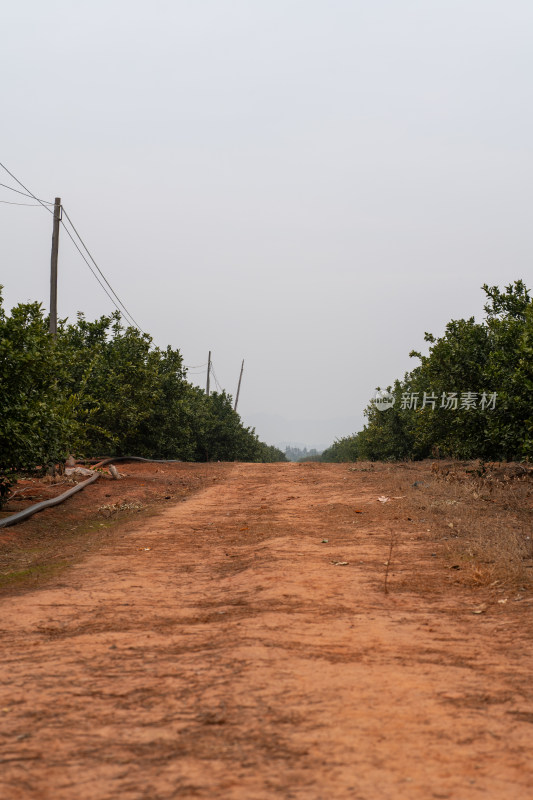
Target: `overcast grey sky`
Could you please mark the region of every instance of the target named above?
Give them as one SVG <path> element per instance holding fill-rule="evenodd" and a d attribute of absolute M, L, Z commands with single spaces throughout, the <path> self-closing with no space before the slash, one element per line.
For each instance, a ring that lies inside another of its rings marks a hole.
<path fill-rule="evenodd" d="M 376 385 L 385 386 L 413 366 L 408 351 L 423 348 L 423 331 L 441 334 L 448 319 L 482 314 L 482 283 L 502 285 L 521 277 L 532 286 L 533 3 L 529 0 L 161 0 L 21 1 L 3 6 L 0 56 L 2 115 L 0 160 L 35 193 L 47 200 L 59 195 L 93 255 L 130 311 L 158 345 L 179 347 L 187 365 L 203 364 L 211 348 L 218 381 L 234 394 L 242 357 L 246 359 L 239 411 L 264 439 L 322 444 L 361 428 L 363 410 Z M 38 298 L 48 308 L 51 219 L 42 207 L 0 205 L 0 277 L 7 305 Z M 59 315 L 73 317 L 78 309 L 91 318 L 112 311 L 112 306 L 65 235 L 61 235 Z M 0 200 L 25 200 L 0 187 Z M 0 182 L 17 185 L 3 172 Z"/>

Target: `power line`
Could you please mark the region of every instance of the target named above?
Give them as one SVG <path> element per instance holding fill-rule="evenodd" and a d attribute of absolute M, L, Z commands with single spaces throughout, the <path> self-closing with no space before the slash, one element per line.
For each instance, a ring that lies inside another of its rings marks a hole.
<path fill-rule="evenodd" d="M 10 172 L 4 164 L 0 162 L 0 166 L 27 192 L 29 196 L 38 201 L 52 216 L 54 212 L 46 206 L 46 201 L 42 201 L 31 192 L 22 182 L 18 180 L 14 174 Z"/>
<path fill-rule="evenodd" d="M 0 186 L 4 187 L 11 191 L 19 194 L 26 197 L 35 197 L 31 194 L 29 194 L 25 192 L 22 192 L 6 184 L 0 182 Z M 54 203 L 49 201 L 39 200 L 40 204 L 44 203 L 46 205 L 54 205 Z"/>
<path fill-rule="evenodd" d="M 36 203 L 22 203 L 14 202 L 10 201 L 0 200 L 0 203 L 7 204 L 15 205 L 17 206 L 36 207 L 40 207 L 40 204 Z"/>
<path fill-rule="evenodd" d="M 144 333 L 141 327 L 134 318 L 125 306 L 103 273 L 85 244 L 64 207 L 62 205 L 62 211 L 89 257 L 104 281 L 128 317 L 134 322 L 134 326 Z M 65 228 L 64 222 L 63 224 Z"/>
<path fill-rule="evenodd" d="M 215 382 L 218 388 L 220 393 L 224 392 L 223 391 L 223 389 L 221 387 L 216 375 L 213 364 L 213 361 L 211 361 L 211 371 L 213 375 Z"/>
<path fill-rule="evenodd" d="M 108 287 L 122 308 L 122 311 L 107 290 L 102 282 L 94 271 L 91 265 L 87 260 L 62 219 L 60 221 L 64 229 L 87 265 L 96 279 L 119 312 L 125 316 L 127 321 L 143 333 L 145 333 L 141 327 L 130 313 L 114 290 L 91 254 L 63 206 L 62 207 L 62 212 L 66 217 L 80 242 L 105 283 Z M 56 205 L 47 201 L 43 201 L 31 192 L 4 164 L 0 162 L 0 166 L 24 189 L 27 194 L 25 196 L 33 198 L 46 210 L 53 215 L 55 213 L 46 205 Z M 0 184 L 6 188 L 19 194 L 25 194 L 5 184 Z M 0 201 L 8 204 L 9 201 Z"/>
<path fill-rule="evenodd" d="M 69 230 L 64 224 L 61 219 L 61 223 L 65 231 L 71 240 L 83 259 L 98 282 L 102 288 L 117 310 L 122 313 L 119 307 L 107 290 L 105 286 L 99 278 L 98 276 L 76 242 Z M 134 327 L 138 327 L 134 322 L 126 317 L 127 321 Z"/>

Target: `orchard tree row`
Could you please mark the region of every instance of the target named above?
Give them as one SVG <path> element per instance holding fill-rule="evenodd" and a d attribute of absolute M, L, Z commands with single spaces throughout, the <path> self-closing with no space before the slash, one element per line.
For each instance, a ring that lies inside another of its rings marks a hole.
<path fill-rule="evenodd" d="M 437 455 L 461 459 L 506 460 L 530 460 L 533 456 L 533 306 L 526 284 L 519 280 L 500 291 L 498 287 L 482 286 L 486 296 L 485 319 L 477 324 L 473 318 L 448 322 L 443 336 L 437 339 L 430 333 L 425 333 L 425 341 L 429 343 L 429 354 L 410 353 L 421 362 L 401 380 L 396 380 L 379 399 L 380 403 L 371 403 L 364 412 L 368 422 L 361 432 L 337 441 L 321 455 L 324 461 L 383 460 L 420 459 Z"/>
<path fill-rule="evenodd" d="M 153 346 L 151 337 L 132 327 L 125 328 L 118 313 L 89 322 L 80 314 L 75 324 L 60 323 L 56 339 L 48 334 L 48 322 L 39 303 L 20 304 L 6 315 L 0 293 L 0 470 L 20 470 L 63 460 L 70 452 L 79 457 L 107 455 L 134 455 L 152 458 L 198 461 L 216 460 L 271 461 L 286 460 L 281 451 L 260 442 L 253 429 L 245 427 L 232 407 L 231 397 L 224 392 L 209 395 L 188 381 L 180 352 L 169 347 L 165 351 Z"/>

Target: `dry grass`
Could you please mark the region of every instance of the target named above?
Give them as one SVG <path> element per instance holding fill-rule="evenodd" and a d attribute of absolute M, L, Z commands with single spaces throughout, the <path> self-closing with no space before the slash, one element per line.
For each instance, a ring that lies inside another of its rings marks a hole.
<path fill-rule="evenodd" d="M 398 490 L 398 494 L 407 495 L 402 506 L 414 523 L 421 523 L 430 533 L 429 539 L 440 544 L 440 551 L 456 571 L 456 577 L 460 583 L 474 587 L 495 586 L 520 589 L 533 588 L 533 466 L 518 464 L 484 464 L 477 462 L 441 462 L 397 465 L 391 468 L 388 476 L 388 491 L 392 485 Z"/>
<path fill-rule="evenodd" d="M 136 502 L 119 502 L 112 504 L 105 504 L 99 507 L 98 511 L 105 518 L 109 518 L 114 517 L 122 513 L 134 513 L 143 510 L 144 506 L 142 503 Z"/>
<path fill-rule="evenodd" d="M 466 573 L 473 585 L 499 584 L 511 587 L 525 587 L 533 582 L 533 521 L 532 517 L 533 493 L 533 467 L 517 464 L 473 464 L 434 465 L 432 470 L 437 484 L 446 489 L 455 501 L 448 512 L 450 532 L 447 547 L 449 557 L 458 557 L 466 569 Z"/>

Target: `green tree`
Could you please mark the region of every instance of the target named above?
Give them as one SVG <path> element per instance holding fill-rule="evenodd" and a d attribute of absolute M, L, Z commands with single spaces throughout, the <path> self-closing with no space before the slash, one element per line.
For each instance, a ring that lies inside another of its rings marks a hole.
<path fill-rule="evenodd" d="M 339 458 L 352 447 L 358 458 L 374 460 L 419 459 L 429 456 L 436 448 L 444 455 L 462 459 L 479 458 L 491 460 L 531 458 L 533 454 L 533 416 L 531 408 L 531 391 L 533 384 L 533 315 L 531 298 L 523 281 L 515 281 L 502 291 L 495 287 L 483 286 L 488 301 L 485 306 L 486 319 L 479 324 L 473 318 L 448 322 L 443 337 L 436 338 L 430 333 L 425 333 L 425 341 L 430 344 L 428 356 L 414 351 L 410 355 L 419 359 L 420 364 L 389 388 L 395 399 L 394 407 L 380 412 L 373 403 L 365 411 L 368 422 L 359 434 L 337 443 L 325 453 L 324 457 Z M 476 393 L 476 408 L 461 402 L 465 392 Z M 446 408 L 447 397 L 455 393 L 458 399 L 457 408 Z M 493 393 L 497 395 L 496 405 L 492 409 L 488 400 Z"/>
<path fill-rule="evenodd" d="M 63 459 L 70 451 L 83 456 L 106 455 L 140 455 L 145 457 L 190 460 L 274 460 L 284 455 L 260 442 L 252 429 L 245 427 L 232 407 L 231 397 L 225 393 L 209 395 L 187 381 L 180 352 L 169 347 L 163 350 L 153 346 L 151 337 L 132 327 L 123 328 L 118 312 L 89 323 L 81 313 L 75 323 L 60 322 L 56 339 L 49 336 L 47 321 L 39 304 L 18 305 L 7 317 L 0 302 L 0 464 L 5 468 L 20 469 Z"/>
<path fill-rule="evenodd" d="M 17 305 L 8 317 L 4 311 L 2 297 L 0 293 L 0 463 L 4 468 L 16 470 L 32 467 L 37 463 L 45 464 L 65 457 L 68 452 L 69 443 L 76 430 L 74 406 L 63 391 L 66 370 L 55 342 L 48 334 L 48 326 L 40 304 L 34 303 Z"/>

